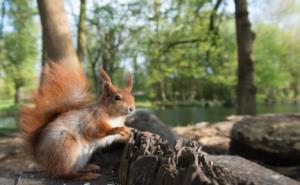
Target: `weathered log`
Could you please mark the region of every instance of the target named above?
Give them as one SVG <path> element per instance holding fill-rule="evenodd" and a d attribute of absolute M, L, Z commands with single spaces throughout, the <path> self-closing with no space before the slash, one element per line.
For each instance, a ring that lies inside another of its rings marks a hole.
<path fill-rule="evenodd" d="M 246 118 L 235 124 L 231 132 L 231 138 L 230 149 L 232 154 L 237 154 L 243 156 L 247 158 L 258 160 L 271 165 L 293 165 L 300 164 L 300 114 L 286 115 L 275 114 L 266 115 L 251 117 Z"/>
<path fill-rule="evenodd" d="M 15 176 L 17 177 L 0 177 L 0 185 L 101 185 L 114 184 L 114 180 L 109 176 L 104 174 L 99 178 L 91 181 L 78 181 L 72 180 L 56 179 L 52 179 L 46 178 L 42 172 L 35 171 L 33 172 L 24 172 L 21 174 Z"/>
<path fill-rule="evenodd" d="M 223 167 L 230 171 L 235 178 L 239 178 L 241 184 L 266 185 L 299 185 L 300 183 L 289 178 L 278 173 L 268 169 L 255 163 L 238 156 L 226 155 L 208 155 L 207 158 L 208 160 L 213 161 L 214 165 L 219 167 Z"/>
<path fill-rule="evenodd" d="M 211 184 L 215 185 L 228 184 L 237 184 L 242 185 L 246 184 L 261 185 L 279 185 L 283 184 L 290 185 L 299 184 L 298 182 L 239 157 L 231 156 L 210 156 L 201 151 L 201 148 L 198 143 L 187 140 L 180 140 L 176 143 L 175 147 L 171 147 L 167 142 L 155 134 L 138 132 L 134 132 L 129 141 L 125 146 L 122 156 L 117 180 L 122 185 L 181 185 L 204 184 Z"/>
<path fill-rule="evenodd" d="M 210 154 L 217 154 L 219 155 L 224 154 L 228 154 L 229 149 L 230 137 L 230 133 L 233 126 L 236 122 L 231 120 L 228 120 L 224 121 L 212 124 L 208 122 L 203 122 L 193 125 L 178 127 L 173 128 L 180 134 L 181 134 L 189 139 L 196 141 L 200 143 L 202 147 L 202 150 Z"/>
<path fill-rule="evenodd" d="M 24 182 L 29 185 L 39 184 L 40 183 L 52 185 L 59 185 L 63 184 L 67 185 L 88 184 L 92 185 L 111 184 L 118 183 L 122 185 L 194 185 L 198 184 L 215 185 L 294 185 L 300 184 L 298 182 L 244 159 L 240 157 L 232 156 L 217 156 L 209 155 L 201 151 L 200 145 L 195 141 L 179 139 L 174 147 L 170 146 L 166 141 L 157 135 L 147 132 L 134 131 L 126 145 L 116 145 L 110 148 L 95 154 L 92 160 L 101 166 L 102 176 L 97 180 L 83 182 L 47 179 L 40 173 L 24 173 L 16 179 L 13 184 L 22 184 Z"/>

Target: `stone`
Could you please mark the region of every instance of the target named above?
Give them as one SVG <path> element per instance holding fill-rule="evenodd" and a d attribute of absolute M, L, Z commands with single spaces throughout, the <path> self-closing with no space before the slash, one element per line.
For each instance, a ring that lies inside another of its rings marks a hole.
<path fill-rule="evenodd" d="M 180 138 L 180 135 L 174 130 L 170 127 L 164 123 L 156 116 L 147 111 L 142 110 L 138 110 L 140 111 L 137 111 L 131 116 L 127 118 L 126 123 L 127 126 L 132 127 L 141 131 L 148 131 L 156 134 L 161 136 L 162 138 L 167 140 L 170 144 L 174 145 L 176 141 L 176 139 Z"/>

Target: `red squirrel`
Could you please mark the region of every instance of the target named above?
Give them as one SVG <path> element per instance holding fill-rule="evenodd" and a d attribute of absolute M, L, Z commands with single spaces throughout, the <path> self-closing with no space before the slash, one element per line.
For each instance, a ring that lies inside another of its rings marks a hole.
<path fill-rule="evenodd" d="M 103 81 L 102 92 L 96 102 L 92 102 L 87 79 L 82 69 L 78 70 L 67 68 L 58 63 L 50 62 L 44 67 L 43 74 L 43 79 L 38 91 L 34 94 L 32 107 L 24 107 L 21 111 L 21 130 L 26 142 L 37 163 L 41 165 L 48 176 L 56 178 L 64 178 L 78 180 L 90 180 L 98 177 L 99 173 L 87 172 L 82 172 L 82 170 L 89 169 L 98 169 L 98 166 L 91 164 L 87 164 L 92 154 L 96 148 L 103 148 L 114 142 L 126 142 L 132 130 L 124 125 L 125 118 L 135 110 L 135 102 L 134 97 L 131 93 L 132 87 L 132 78 L 129 73 L 127 84 L 125 88 L 118 88 L 113 85 L 110 76 L 101 68 L 100 70 Z"/>

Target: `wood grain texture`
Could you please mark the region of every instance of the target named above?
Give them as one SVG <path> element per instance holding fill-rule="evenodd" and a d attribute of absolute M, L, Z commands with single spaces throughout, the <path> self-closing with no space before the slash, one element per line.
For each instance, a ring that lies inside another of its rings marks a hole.
<path fill-rule="evenodd" d="M 300 183 L 240 157 L 224 155 L 217 156 L 209 155 L 203 152 L 199 144 L 190 140 L 179 139 L 173 148 L 164 140 L 157 135 L 150 133 L 134 132 L 129 141 L 124 148 L 120 164 L 118 176 L 118 182 L 122 185 L 192 185 L 196 184 L 219 185 L 269 185 L 295 185 Z"/>

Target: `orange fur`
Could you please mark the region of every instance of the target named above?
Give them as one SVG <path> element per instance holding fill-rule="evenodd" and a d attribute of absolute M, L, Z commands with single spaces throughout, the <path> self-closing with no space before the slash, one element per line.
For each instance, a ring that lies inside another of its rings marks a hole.
<path fill-rule="evenodd" d="M 26 107 L 22 108 L 21 113 L 21 129 L 24 139 L 28 142 L 32 150 L 34 149 L 40 133 L 40 130 L 44 127 L 50 122 L 63 113 L 68 111 L 79 107 L 86 104 L 90 101 L 90 95 L 88 91 L 88 83 L 82 69 L 76 71 L 70 68 L 65 68 L 63 65 L 51 62 L 44 67 L 43 74 L 43 82 L 40 87 L 38 91 L 34 94 L 33 101 L 33 107 Z"/>
<path fill-rule="evenodd" d="M 134 98 L 131 94 L 132 82 L 131 76 L 129 74 L 126 88 L 120 89 L 113 85 L 108 74 L 102 68 L 100 71 L 104 81 L 103 89 L 98 102 L 91 104 L 91 96 L 88 90 L 88 83 L 82 69 L 66 68 L 64 65 L 51 62 L 45 66 L 43 73 L 43 82 L 33 98 L 33 107 L 24 107 L 21 111 L 21 129 L 23 136 L 26 140 L 29 147 L 37 162 L 42 165 L 48 175 L 52 177 L 59 177 L 82 180 L 95 178 L 100 175 L 90 172 L 78 173 L 88 163 L 88 158 L 97 147 L 106 147 L 109 143 L 117 141 L 126 142 L 132 130 L 125 126 L 124 123 L 126 116 L 134 111 L 135 107 L 135 103 Z"/>

